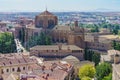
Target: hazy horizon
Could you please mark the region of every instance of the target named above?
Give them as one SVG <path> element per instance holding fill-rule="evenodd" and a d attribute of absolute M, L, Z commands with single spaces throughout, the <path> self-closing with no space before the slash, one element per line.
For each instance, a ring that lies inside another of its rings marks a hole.
<path fill-rule="evenodd" d="M 6 0 L 0 0 L 0 12 L 41 12 L 45 10 L 47 8 L 49 11 L 54 12 L 75 12 L 73 11 L 80 12 L 119 12 L 120 10 L 120 0 L 75 0 L 77 1 L 73 0 L 35 0 L 37 1 L 31 0 L 8 0 L 10 1 Z"/>

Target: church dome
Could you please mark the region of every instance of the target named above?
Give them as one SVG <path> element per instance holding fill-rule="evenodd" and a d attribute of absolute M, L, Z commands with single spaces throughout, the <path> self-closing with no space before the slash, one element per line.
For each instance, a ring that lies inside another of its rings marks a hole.
<path fill-rule="evenodd" d="M 38 15 L 39 16 L 56 16 L 50 12 L 46 10 L 46 11 L 43 12 Z"/>
<path fill-rule="evenodd" d="M 58 20 L 57 16 L 56 16 L 50 12 L 46 10 L 47 11 L 45 11 L 41 13 L 35 17 L 35 25 L 37 28 L 50 29 L 54 28 L 57 24 Z"/>

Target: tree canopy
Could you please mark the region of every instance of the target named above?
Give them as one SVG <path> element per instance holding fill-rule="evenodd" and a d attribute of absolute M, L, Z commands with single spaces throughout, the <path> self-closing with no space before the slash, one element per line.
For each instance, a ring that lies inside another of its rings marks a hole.
<path fill-rule="evenodd" d="M 11 53 L 16 52 L 16 45 L 14 41 L 14 35 L 13 37 L 12 33 L 4 32 L 6 33 L 0 33 L 0 53 Z"/>
<path fill-rule="evenodd" d="M 109 31 L 116 35 L 118 35 L 119 34 L 120 26 L 119 24 L 113 24 L 106 22 L 101 22 L 103 23 L 95 24 L 80 24 L 80 26 L 86 28 L 90 28 L 91 30 L 91 32 L 99 32 L 101 28 L 105 28 L 111 30 Z"/>
<path fill-rule="evenodd" d="M 112 73 L 108 74 L 110 75 L 104 77 L 102 80 L 112 80 Z"/>
<path fill-rule="evenodd" d="M 84 56 L 85 60 L 93 61 L 95 63 L 95 67 L 98 63 L 99 65 L 100 59 L 100 54 L 90 50 L 89 51 L 86 47 Z"/>
<path fill-rule="evenodd" d="M 95 66 L 99 64 L 100 60 L 100 53 L 93 53 L 92 58 L 92 60 L 95 64 Z"/>
<path fill-rule="evenodd" d="M 120 50 L 120 43 L 114 40 L 112 44 L 113 48 L 116 50 Z"/>
<path fill-rule="evenodd" d="M 85 64 L 87 65 L 82 65 L 84 66 L 80 67 L 78 75 L 79 75 L 79 78 L 83 80 L 84 80 L 85 77 L 94 78 L 96 72 L 94 66 L 90 64 Z M 82 79 L 82 78 L 83 78 L 84 79 Z M 88 78 L 88 80 L 89 80 L 89 79 Z"/>
<path fill-rule="evenodd" d="M 44 33 L 40 33 L 39 35 L 33 36 L 29 39 L 29 41 L 27 45 L 28 45 L 28 48 L 38 45 L 51 45 L 52 41 L 51 42 L 51 37 L 47 35 Z"/>
<path fill-rule="evenodd" d="M 88 77 L 84 77 L 80 80 L 92 80 L 92 79 Z"/>
<path fill-rule="evenodd" d="M 97 80 L 101 80 L 106 76 L 107 76 L 112 72 L 112 68 L 111 64 L 107 63 L 101 63 L 101 64 L 96 66 L 96 76 Z"/>

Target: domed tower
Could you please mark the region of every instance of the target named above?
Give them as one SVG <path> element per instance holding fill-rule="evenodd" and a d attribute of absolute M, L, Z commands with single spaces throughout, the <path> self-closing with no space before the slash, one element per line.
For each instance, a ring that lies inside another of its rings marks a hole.
<path fill-rule="evenodd" d="M 57 16 L 56 16 L 48 11 L 47 10 L 43 12 L 35 17 L 35 24 L 36 28 L 50 29 L 52 29 L 56 24 L 57 26 L 58 20 Z"/>

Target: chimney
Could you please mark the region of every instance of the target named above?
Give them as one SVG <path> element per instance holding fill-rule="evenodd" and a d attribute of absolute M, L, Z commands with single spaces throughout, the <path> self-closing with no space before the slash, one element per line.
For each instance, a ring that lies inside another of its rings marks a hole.
<path fill-rule="evenodd" d="M 114 64 L 118 64 L 120 61 L 120 55 L 116 54 L 114 56 Z"/>
<path fill-rule="evenodd" d="M 75 27 L 78 27 L 78 21 L 75 21 L 74 23 Z"/>

